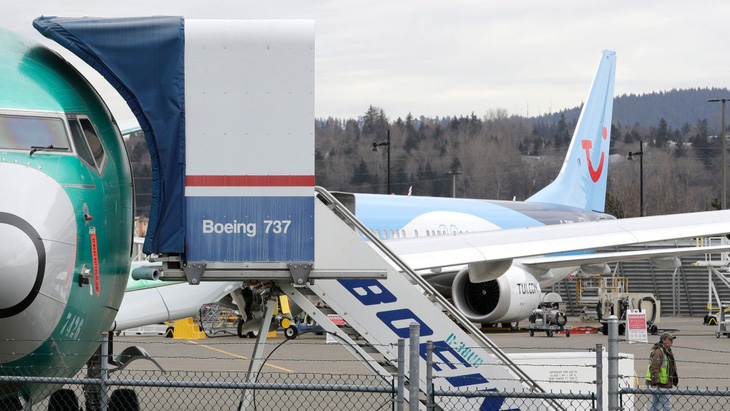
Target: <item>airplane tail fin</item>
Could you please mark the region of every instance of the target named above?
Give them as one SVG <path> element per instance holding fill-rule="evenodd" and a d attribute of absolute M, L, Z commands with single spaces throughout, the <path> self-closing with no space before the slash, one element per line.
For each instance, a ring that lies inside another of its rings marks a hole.
<path fill-rule="evenodd" d="M 569 149 L 559 174 L 553 182 L 532 196 L 527 201 L 559 204 L 577 207 L 582 209 L 603 212 L 605 207 L 607 176 L 613 102 L 616 55 L 614 51 L 605 50 L 602 54 L 598 68 L 572 138 Z"/>

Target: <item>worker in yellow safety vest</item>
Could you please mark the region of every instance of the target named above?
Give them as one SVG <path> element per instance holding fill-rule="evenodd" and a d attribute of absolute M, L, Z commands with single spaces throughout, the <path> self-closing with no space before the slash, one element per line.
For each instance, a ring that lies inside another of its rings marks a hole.
<path fill-rule="evenodd" d="M 663 332 L 660 337 L 660 341 L 653 346 L 650 355 L 650 361 L 647 369 L 646 382 L 647 386 L 659 389 L 669 389 L 678 386 L 678 377 L 675 359 L 671 348 L 676 337 L 672 334 L 668 332 Z M 652 394 L 652 403 L 650 411 L 671 410 L 671 403 L 668 395 L 659 393 Z"/>

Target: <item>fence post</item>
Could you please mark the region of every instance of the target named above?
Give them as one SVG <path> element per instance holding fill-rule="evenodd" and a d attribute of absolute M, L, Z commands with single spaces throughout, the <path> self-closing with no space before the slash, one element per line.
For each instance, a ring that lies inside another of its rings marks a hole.
<path fill-rule="evenodd" d="M 618 380 L 619 376 L 618 369 L 618 319 L 615 315 L 611 315 L 608 319 L 608 394 L 608 405 L 609 411 L 619 411 L 618 392 Z"/>
<path fill-rule="evenodd" d="M 420 324 L 414 321 L 409 326 L 410 337 L 409 358 L 409 411 L 419 411 L 419 393 L 420 389 L 419 368 L 420 353 L 419 352 L 420 347 L 419 343 L 420 331 Z"/>
<path fill-rule="evenodd" d="M 108 337 L 108 332 L 102 332 L 100 367 L 100 411 L 107 411 L 108 407 L 108 392 L 109 388 L 107 384 L 108 376 Z"/>
<path fill-rule="evenodd" d="M 602 350 L 602 344 L 596 344 L 596 400 L 597 404 L 596 409 L 598 411 L 603 411 L 603 386 L 602 357 L 603 359 Z"/>
<path fill-rule="evenodd" d="M 405 339 L 401 338 L 398 341 L 397 378 L 397 388 L 396 407 L 397 411 L 404 411 L 404 401 L 405 403 L 404 395 L 405 373 Z"/>
<path fill-rule="evenodd" d="M 435 402 L 433 396 L 433 340 L 428 340 L 426 344 L 426 407 L 427 411 L 431 411 L 435 409 Z"/>

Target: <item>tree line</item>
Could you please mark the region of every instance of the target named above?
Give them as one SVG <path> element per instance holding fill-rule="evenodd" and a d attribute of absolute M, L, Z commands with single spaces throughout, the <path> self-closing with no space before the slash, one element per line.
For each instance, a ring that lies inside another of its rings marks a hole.
<path fill-rule="evenodd" d="M 391 142 L 391 193 L 446 197 L 452 195 L 454 181 L 457 197 L 509 200 L 524 200 L 552 181 L 557 176 L 568 148 L 576 122 L 561 114 L 555 122 L 511 116 L 503 109 L 492 110 L 480 117 L 474 115 L 440 118 L 414 118 L 411 114 L 391 121 L 381 108 L 370 106 L 362 117 L 355 119 L 318 119 L 315 126 L 316 144 L 316 183 L 332 190 L 373 193 L 387 193 L 387 158 L 384 150 L 372 151 L 373 143 L 385 141 L 389 130 Z M 666 119 L 660 118 L 658 124 L 625 126 L 617 121 L 612 125 L 608 188 L 607 211 L 620 217 L 639 216 L 640 157 L 633 155 L 634 161 L 627 160 L 629 152 L 643 151 L 645 215 L 651 215 L 708 210 L 717 207 L 720 195 L 721 141 L 717 135 L 711 134 L 708 120 L 703 118 L 676 128 L 669 126 Z"/>

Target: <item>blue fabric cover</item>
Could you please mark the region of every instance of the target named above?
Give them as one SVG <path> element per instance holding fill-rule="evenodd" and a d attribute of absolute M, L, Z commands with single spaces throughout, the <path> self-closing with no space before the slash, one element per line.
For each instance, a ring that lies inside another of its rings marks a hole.
<path fill-rule="evenodd" d="M 41 33 L 74 53 L 105 77 L 117 90 L 126 101 L 137 119 L 145 135 L 150 151 L 153 174 L 153 194 L 148 231 L 143 249 L 145 253 L 184 253 L 185 120 L 184 91 L 184 19 L 180 17 L 100 18 L 71 18 L 42 16 L 34 20 L 33 25 Z"/>

